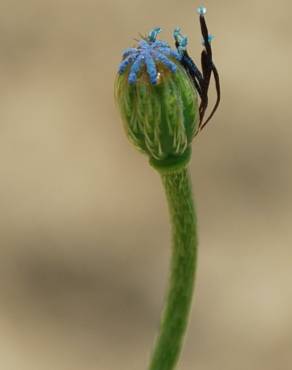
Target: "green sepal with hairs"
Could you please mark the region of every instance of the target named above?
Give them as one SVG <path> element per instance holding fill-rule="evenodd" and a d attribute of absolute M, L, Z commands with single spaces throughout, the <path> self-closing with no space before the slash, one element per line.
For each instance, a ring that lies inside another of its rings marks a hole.
<path fill-rule="evenodd" d="M 197 93 L 191 80 L 183 68 L 178 62 L 174 61 L 177 65 L 177 69 L 175 73 L 169 71 L 161 64 L 157 64 L 158 76 L 157 84 L 154 85 L 150 83 L 146 73 L 146 68 L 142 69 L 135 84 L 129 84 L 128 79 L 128 72 L 117 77 L 115 93 L 117 102 L 120 109 L 126 133 L 131 142 L 141 151 L 149 156 L 151 164 L 164 167 L 169 163 L 173 165 L 181 161 L 185 161 L 187 154 L 190 150 L 190 145 L 198 127 L 198 108 Z"/>

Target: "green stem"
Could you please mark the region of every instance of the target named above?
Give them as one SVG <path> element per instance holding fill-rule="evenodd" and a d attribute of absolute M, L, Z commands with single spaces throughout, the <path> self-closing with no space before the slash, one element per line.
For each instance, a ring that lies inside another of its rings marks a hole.
<path fill-rule="evenodd" d="M 158 336 L 156 342 L 150 365 L 149 370 L 170 370 L 174 369 L 179 356 L 182 345 L 183 338 L 187 325 L 191 305 L 197 256 L 197 241 L 196 218 L 193 202 L 190 176 L 188 170 L 184 167 L 173 172 L 161 174 L 162 180 L 166 193 L 172 225 L 172 248 L 171 271 L 168 292 L 160 327 L 160 331 Z"/>

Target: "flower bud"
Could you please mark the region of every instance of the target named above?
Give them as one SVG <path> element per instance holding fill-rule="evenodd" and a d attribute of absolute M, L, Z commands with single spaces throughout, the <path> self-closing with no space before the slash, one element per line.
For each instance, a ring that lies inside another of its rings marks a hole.
<path fill-rule="evenodd" d="M 190 154 L 190 145 L 197 130 L 199 117 L 197 95 L 194 85 L 180 62 L 181 55 L 170 48 L 166 42 L 156 40 L 156 36 L 161 30 L 157 28 L 150 32 L 148 39 L 141 40 L 136 48 L 127 49 L 123 54 L 124 58 L 120 65 L 115 91 L 116 97 L 121 113 L 126 133 L 131 142 L 141 151 L 150 157 L 150 162 L 156 167 L 162 167 L 175 166 L 187 161 Z"/>

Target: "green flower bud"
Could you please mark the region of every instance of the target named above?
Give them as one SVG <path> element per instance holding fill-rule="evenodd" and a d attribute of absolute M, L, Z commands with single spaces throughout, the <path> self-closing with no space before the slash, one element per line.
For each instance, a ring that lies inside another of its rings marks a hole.
<path fill-rule="evenodd" d="M 129 52 L 125 52 L 126 57 L 121 64 L 120 71 L 116 81 L 115 94 L 121 113 L 126 133 L 131 142 L 141 151 L 149 156 L 151 163 L 156 167 L 180 166 L 184 162 L 188 161 L 190 154 L 190 144 L 197 131 L 199 118 L 197 93 L 193 83 L 176 57 L 175 52 L 170 49 L 173 56 L 168 59 L 160 58 L 160 62 L 154 59 L 152 65 L 147 59 L 148 55 L 141 58 L 142 51 L 153 46 L 154 42 L 166 44 L 160 41 L 148 42 L 141 40 L 137 49 L 128 49 L 132 51 L 136 50 L 136 60 L 133 64 L 127 63 Z M 140 56 L 140 68 L 135 67 L 135 63 L 139 62 Z"/>

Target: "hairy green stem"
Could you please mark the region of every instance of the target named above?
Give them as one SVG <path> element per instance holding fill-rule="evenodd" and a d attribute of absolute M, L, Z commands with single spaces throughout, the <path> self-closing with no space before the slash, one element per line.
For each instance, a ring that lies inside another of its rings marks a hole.
<path fill-rule="evenodd" d="M 161 322 L 159 334 L 156 340 L 155 346 L 150 365 L 149 370 L 170 370 L 174 369 L 178 359 L 182 345 L 184 334 L 186 329 L 191 305 L 197 256 L 197 241 L 196 218 L 193 202 L 190 175 L 186 167 L 167 173 L 162 173 L 161 176 L 167 198 L 171 220 L 172 228 L 172 249 L 171 268 L 169 286 Z"/>

